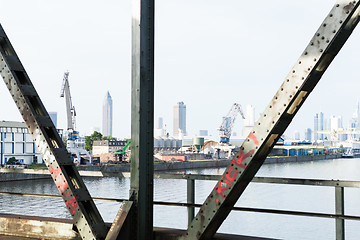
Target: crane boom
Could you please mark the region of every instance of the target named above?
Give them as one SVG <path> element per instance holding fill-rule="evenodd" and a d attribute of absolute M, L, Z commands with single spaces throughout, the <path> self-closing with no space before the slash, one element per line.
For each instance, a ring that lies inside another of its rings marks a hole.
<path fill-rule="evenodd" d="M 60 97 L 65 97 L 66 102 L 67 120 L 67 130 L 71 132 L 72 131 L 75 129 L 75 119 L 76 113 L 75 108 L 72 104 L 72 102 L 70 92 L 70 88 L 68 79 L 69 73 L 67 70 L 64 74 L 64 76 L 61 90 Z"/>
<path fill-rule="evenodd" d="M 244 120 L 245 118 L 244 113 L 243 113 L 241 105 L 237 103 L 234 103 L 231 108 L 227 115 L 223 119 L 223 121 L 220 127 L 218 128 L 220 137 L 220 142 L 223 143 L 228 143 L 231 135 L 232 129 L 234 125 L 234 123 L 239 112 Z"/>

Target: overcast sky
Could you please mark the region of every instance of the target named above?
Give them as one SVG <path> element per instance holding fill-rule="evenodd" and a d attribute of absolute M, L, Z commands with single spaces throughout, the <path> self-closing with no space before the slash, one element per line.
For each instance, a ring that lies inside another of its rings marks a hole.
<path fill-rule="evenodd" d="M 328 0 L 296 0 L 251 1 L 179 0 L 156 0 L 155 119 L 163 116 L 168 132 L 172 133 L 173 105 L 182 100 L 187 106 L 187 131 L 191 134 L 198 134 L 199 129 L 207 129 L 212 135 L 217 135 L 216 130 L 234 102 L 240 103 L 245 108 L 248 103 L 256 107 L 256 117 L 263 111 L 335 2 Z M 101 128 L 103 100 L 108 89 L 113 99 L 113 136 L 122 138 L 130 136 L 131 16 L 131 0 L 117 1 L 113 0 L 97 1 L 92 0 L 60 1 L 36 0 L 14 0 L 1 2 L 0 21 L 48 111 L 58 111 L 58 128 L 66 128 L 65 100 L 59 97 L 64 71 L 68 70 L 73 102 L 77 111 L 77 128 L 81 134 L 87 133 L 93 127 Z M 303 134 L 305 128 L 313 126 L 313 117 L 316 112 L 323 111 L 326 117 L 343 114 L 345 126 L 355 109 L 356 102 L 360 96 L 360 86 L 357 61 L 360 53 L 360 30 L 356 29 L 303 106 L 288 129 L 289 136 L 297 129 Z M 0 120 L 23 121 L 4 84 L 0 89 L 1 110 Z M 236 129 L 239 133 L 242 122 L 239 117 L 236 123 Z"/>

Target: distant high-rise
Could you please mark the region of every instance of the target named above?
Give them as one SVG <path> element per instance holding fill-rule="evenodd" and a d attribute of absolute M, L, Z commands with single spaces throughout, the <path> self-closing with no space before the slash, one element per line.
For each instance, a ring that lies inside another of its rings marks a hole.
<path fill-rule="evenodd" d="M 322 133 L 318 133 L 318 131 L 322 131 L 325 130 L 324 116 L 323 112 L 319 112 L 321 113 L 316 113 L 314 117 L 314 139 L 315 141 L 320 140 L 324 140 L 324 134 Z"/>
<path fill-rule="evenodd" d="M 49 115 L 55 127 L 56 129 L 57 127 L 57 112 L 49 112 Z"/>
<path fill-rule="evenodd" d="M 243 122 L 243 126 L 242 133 L 243 136 L 248 136 L 248 135 L 253 128 L 255 124 L 255 108 L 251 105 L 247 105 L 246 108 L 246 113 L 245 118 Z"/>
<path fill-rule="evenodd" d="M 154 130 L 154 137 L 159 137 L 164 136 L 165 132 L 163 126 L 163 118 L 161 117 L 159 117 L 157 122 L 156 127 Z"/>
<path fill-rule="evenodd" d="M 306 130 L 305 128 L 305 140 L 310 141 L 312 140 L 312 133 L 311 128 L 307 128 Z"/>
<path fill-rule="evenodd" d="M 105 97 L 103 104 L 103 111 L 102 128 L 102 132 L 103 136 L 112 136 L 112 130 L 113 112 L 113 106 L 112 99 L 110 95 L 109 91 L 108 91 Z"/>
<path fill-rule="evenodd" d="M 161 117 L 159 117 L 158 120 L 157 128 L 159 129 L 163 129 L 163 118 Z"/>
<path fill-rule="evenodd" d="M 174 106 L 173 125 L 173 136 L 179 136 L 179 129 L 185 136 L 186 134 L 186 104 L 185 106 L 184 102 L 178 102 L 177 105 Z"/>
<path fill-rule="evenodd" d="M 299 131 L 295 131 L 294 134 L 294 140 L 300 140 L 300 132 Z"/>
<path fill-rule="evenodd" d="M 321 111 L 319 114 L 319 130 L 321 131 L 325 130 L 324 115 L 323 111 L 322 113 Z M 324 134 L 322 133 L 321 132 L 318 136 L 320 140 L 324 140 Z"/>
<path fill-rule="evenodd" d="M 208 136 L 208 130 L 199 130 L 199 136 Z"/>
<path fill-rule="evenodd" d="M 314 117 L 314 141 L 315 141 L 319 140 L 318 136 L 318 132 L 316 131 L 319 131 L 319 116 L 317 112 Z"/>

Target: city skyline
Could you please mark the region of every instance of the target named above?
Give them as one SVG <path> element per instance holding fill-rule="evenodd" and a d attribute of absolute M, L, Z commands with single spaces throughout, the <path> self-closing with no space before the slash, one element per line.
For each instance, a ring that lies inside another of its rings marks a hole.
<path fill-rule="evenodd" d="M 306 0 L 298 2 L 276 0 L 271 2 L 261 0 L 262 9 L 254 14 L 244 10 L 253 8 L 252 2 L 240 2 L 231 0 L 226 4 L 198 0 L 201 2 L 186 1 L 178 2 L 168 1 L 157 4 L 155 35 L 155 93 L 154 118 L 162 116 L 168 130 L 172 131 L 172 106 L 180 99 L 187 104 L 187 131 L 189 135 L 198 133 L 198 129 L 207 129 L 211 135 L 217 134 L 217 129 L 232 103 L 236 102 L 244 106 L 250 104 L 256 108 L 255 119 L 259 116 L 269 103 L 293 65 L 297 60 L 323 20 L 333 6 L 333 2 L 324 0 L 314 1 Z M 66 116 L 64 107 L 58 96 L 64 71 L 69 70 L 72 76 L 71 83 L 72 98 L 77 111 L 77 130 L 82 134 L 88 134 L 91 127 L 102 127 L 102 106 L 103 94 L 110 86 L 116 88 L 112 93 L 113 102 L 118 106 L 113 113 L 113 135 L 120 138 L 130 137 L 131 124 L 131 3 L 111 0 L 102 5 L 94 1 L 68 1 L 57 2 L 40 0 L 33 3 L 23 0 L 17 1 L 6 1 L 1 5 L 5 10 L 0 18 L 2 25 L 6 32 L 47 110 L 58 112 L 58 128 L 66 129 Z M 314 113 L 321 112 L 343 116 L 346 124 L 354 111 L 354 104 L 360 96 L 355 53 L 359 51 L 360 29 L 357 28 L 333 62 L 291 123 L 286 134 L 291 135 L 297 129 L 303 134 L 305 128 L 312 127 Z M 0 120 L 23 121 L 4 84 L 0 89 L 0 100 L 5 103 L 0 114 Z M 181 12 L 186 10 L 188 14 L 185 23 L 181 16 Z M 95 39 L 91 38 L 96 28 L 99 38 Z M 105 41 L 101 48 L 94 48 L 99 42 Z M 28 21 L 18 21 L 19 14 Z M 202 3 L 203 11 L 199 12 L 197 7 Z M 94 19 L 94 14 L 100 14 L 100 19 Z M 82 11 L 84 5 L 88 6 L 86 12 Z M 106 59 L 106 63 L 93 60 Z M 241 125 L 242 121 L 237 121 L 236 126 Z M 68 18 L 62 17 L 65 11 Z M 83 16 L 79 20 L 80 10 Z M 247 19 L 252 19 L 250 26 Z M 281 21 L 284 17 L 288 21 Z M 240 134 L 241 130 L 234 130 Z"/>

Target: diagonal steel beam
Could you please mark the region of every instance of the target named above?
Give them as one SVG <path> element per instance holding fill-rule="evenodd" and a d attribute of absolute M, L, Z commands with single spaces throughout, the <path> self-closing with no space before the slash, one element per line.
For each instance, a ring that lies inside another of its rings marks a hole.
<path fill-rule="evenodd" d="M 83 239 L 104 239 L 107 233 L 107 229 L 102 218 L 95 205 L 73 162 L 62 141 L 35 89 L 3 29 L 0 24 L 0 73 L 24 120 L 46 164 L 55 183 L 58 188 L 80 234 Z"/>
<path fill-rule="evenodd" d="M 323 22 L 308 45 L 263 113 L 231 163 L 227 168 L 202 206 L 186 232 L 186 234 L 179 239 L 211 239 L 231 210 L 256 173 L 279 138 L 288 126 L 299 109 L 315 86 L 318 82 L 325 71 L 353 31 L 359 20 L 359 1 L 339 0 L 332 9 Z"/>

